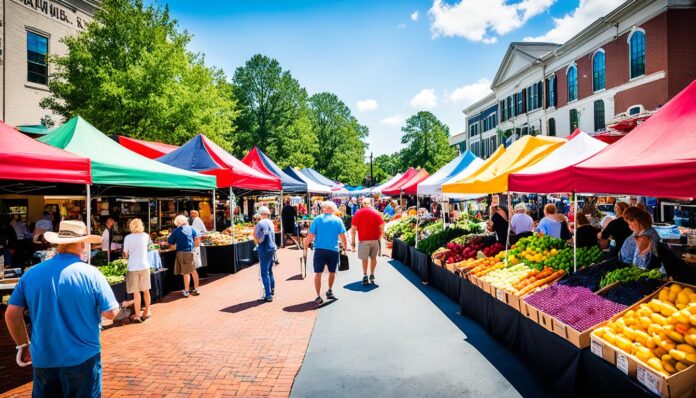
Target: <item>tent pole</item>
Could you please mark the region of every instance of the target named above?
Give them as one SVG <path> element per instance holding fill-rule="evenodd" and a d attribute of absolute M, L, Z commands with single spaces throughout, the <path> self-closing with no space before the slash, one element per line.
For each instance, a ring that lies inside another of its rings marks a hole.
<path fill-rule="evenodd" d="M 149 197 L 147 201 L 148 205 L 148 234 L 151 233 L 151 213 L 150 200 Z"/>
<path fill-rule="evenodd" d="M 507 211 L 508 216 L 507 225 L 508 223 L 507 229 L 507 233 L 505 245 L 505 258 L 507 261 L 508 257 L 508 249 L 510 245 L 511 217 L 510 218 L 511 202 L 511 195 L 509 191 L 507 193 L 507 201 L 508 213 Z"/>
<path fill-rule="evenodd" d="M 234 242 L 234 209 L 235 211 L 234 201 L 233 190 L 231 186 L 229 189 L 229 197 L 230 203 L 229 207 L 230 211 L 231 234 Z"/>
<path fill-rule="evenodd" d="M 212 192 L 212 196 L 213 220 L 213 230 L 216 231 L 217 231 L 216 224 L 216 193 L 215 188 Z"/>
<path fill-rule="evenodd" d="M 86 219 L 87 233 L 89 235 L 91 235 L 91 188 L 89 184 L 86 184 L 86 213 L 87 221 Z M 89 247 L 88 264 L 91 264 L 91 244 Z"/>
<path fill-rule="evenodd" d="M 418 226 L 420 222 L 420 218 L 418 217 L 419 203 L 419 197 L 420 196 L 416 195 L 416 205 L 417 217 L 415 229 L 415 246 L 413 247 L 417 248 L 418 246 Z"/>
<path fill-rule="evenodd" d="M 574 272 L 577 272 L 577 193 L 573 192 L 574 199 L 573 200 L 573 209 L 574 219 L 573 244 L 573 248 L 574 268 Z"/>
<path fill-rule="evenodd" d="M 285 243 L 283 226 L 282 217 L 282 207 L 284 204 L 283 194 L 283 190 L 281 188 L 280 195 L 280 201 L 279 206 L 276 208 L 281 210 L 276 214 L 280 214 L 281 218 L 280 226 L 281 238 L 281 248 L 283 248 Z"/>

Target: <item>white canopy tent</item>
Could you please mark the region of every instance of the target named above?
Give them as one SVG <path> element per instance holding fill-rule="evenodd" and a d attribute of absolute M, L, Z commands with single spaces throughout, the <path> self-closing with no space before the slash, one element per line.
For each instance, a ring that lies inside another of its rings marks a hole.
<path fill-rule="evenodd" d="M 307 191 L 312 194 L 329 195 L 332 193 L 331 187 L 326 186 L 319 184 L 306 176 L 302 173 L 295 169 L 294 168 L 295 174 L 293 177 L 299 178 L 303 182 L 307 184 Z"/>
<path fill-rule="evenodd" d="M 378 186 L 371 188 L 368 193 L 377 194 L 381 194 L 381 190 L 384 188 L 389 186 L 397 181 L 402 177 L 403 173 L 397 173 L 396 175 L 386 182 Z"/>

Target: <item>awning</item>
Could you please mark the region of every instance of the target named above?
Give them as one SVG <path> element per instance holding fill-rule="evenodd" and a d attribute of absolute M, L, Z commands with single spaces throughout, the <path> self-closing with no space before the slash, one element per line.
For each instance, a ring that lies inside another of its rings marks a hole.
<path fill-rule="evenodd" d="M 388 180 L 384 183 L 372 188 L 367 188 L 365 193 L 368 194 L 381 194 L 382 189 L 391 185 L 398 181 L 403 175 L 402 173 L 397 173 L 397 174 Z"/>
<path fill-rule="evenodd" d="M 320 184 L 325 186 L 334 187 L 341 184 L 329 179 L 321 174 L 315 170 L 311 168 L 304 168 L 299 170 L 299 172 L 310 178 Z"/>
<path fill-rule="evenodd" d="M 243 163 L 265 174 L 276 176 L 280 179 L 283 191 L 288 192 L 307 192 L 307 184 L 288 175 L 264 153 L 255 146 L 242 160 Z"/>
<path fill-rule="evenodd" d="M 410 195 L 414 195 L 417 194 L 417 186 L 423 181 L 427 179 L 430 175 L 425 169 L 421 169 L 415 176 L 404 184 L 401 188 L 402 193 Z"/>
<path fill-rule="evenodd" d="M 95 184 L 115 186 L 209 190 L 215 188 L 215 178 L 182 170 L 162 164 L 142 156 L 125 148 L 101 132 L 81 117 L 76 116 L 39 140 L 53 146 L 90 159 L 91 163 L 92 183 Z"/>
<path fill-rule="evenodd" d="M 508 176 L 509 190 L 513 192 L 548 193 L 573 192 L 573 181 L 570 175 L 561 176 L 551 179 L 544 177 L 545 173 L 561 170 L 585 160 L 605 148 L 607 144 L 596 139 L 580 131 L 559 148 L 537 163 Z"/>
<path fill-rule="evenodd" d="M 508 192 L 508 175 L 535 164 L 561 146 L 566 140 L 561 138 L 541 136 L 525 136 L 516 141 L 494 160 L 489 162 L 472 176 L 466 179 L 445 183 L 442 188 L 444 193 L 476 194 Z M 500 153 L 500 149 L 493 155 Z"/>
<path fill-rule="evenodd" d="M 401 176 L 400 178 L 390 184 L 385 186 L 380 189 L 380 193 L 383 195 L 391 195 L 387 192 L 391 192 L 397 188 L 399 189 L 396 194 L 400 194 L 400 188 L 405 182 L 409 180 L 418 173 L 417 170 L 410 166 Z"/>
<path fill-rule="evenodd" d="M 35 140 L 25 135 L 0 121 L 0 172 L 0 180 L 14 180 L 59 183 L 91 184 L 91 175 L 90 160 Z"/>
<path fill-rule="evenodd" d="M 218 188 L 225 188 L 229 187 L 260 191 L 281 191 L 280 179 L 275 176 L 267 175 L 248 166 L 237 159 L 202 134 L 198 135 L 179 148 L 157 159 L 156 161 L 172 166 L 189 171 L 216 176 Z"/>
<path fill-rule="evenodd" d="M 175 150 L 180 147 L 177 146 L 163 143 L 141 140 L 123 136 L 118 136 L 118 143 L 132 151 L 151 159 L 156 159 Z"/>
<path fill-rule="evenodd" d="M 309 193 L 327 195 L 331 194 L 332 190 L 331 187 L 322 185 L 309 178 L 297 170 L 290 167 L 287 167 L 282 170 L 289 176 L 304 182 L 307 186 L 307 190 Z"/>
<path fill-rule="evenodd" d="M 47 134 L 53 130 L 41 124 L 37 124 L 39 125 L 20 125 L 16 126 L 17 130 L 24 133 L 36 135 L 43 135 Z"/>
<path fill-rule="evenodd" d="M 441 195 L 442 191 L 441 187 L 443 183 L 467 168 L 473 162 L 477 161 L 478 164 L 483 164 L 482 160 L 471 152 L 468 150 L 463 154 L 459 155 L 425 180 L 418 184 L 417 191 L 417 195 Z"/>

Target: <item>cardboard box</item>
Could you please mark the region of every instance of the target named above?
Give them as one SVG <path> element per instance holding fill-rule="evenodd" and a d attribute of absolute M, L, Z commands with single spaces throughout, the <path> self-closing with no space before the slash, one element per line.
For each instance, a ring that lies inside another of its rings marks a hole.
<path fill-rule="evenodd" d="M 630 354 L 594 335 L 591 335 L 592 353 L 598 354 L 600 343 L 602 347 L 602 358 L 615 365 L 625 373 L 635 379 L 649 390 L 663 398 L 688 397 L 696 397 L 696 365 L 693 365 L 682 371 L 669 376 L 659 373 L 646 364 Z M 648 302 L 659 295 L 660 289 L 671 286 L 677 282 L 671 282 L 664 285 L 652 294 L 645 297 L 622 312 L 612 317 L 610 321 L 614 321 L 623 316 L 628 310 L 636 310 L 643 303 Z M 689 287 L 696 290 L 696 286 L 678 283 L 681 287 Z"/>
<path fill-rule="evenodd" d="M 539 310 L 534 307 L 528 304 L 522 299 L 520 297 L 520 313 L 529 319 L 536 323 L 539 323 Z"/>
<path fill-rule="evenodd" d="M 541 311 L 530 305 L 530 307 L 535 308 L 538 312 L 538 324 L 540 325 L 551 332 L 553 332 L 553 317 Z"/>
<path fill-rule="evenodd" d="M 555 318 L 556 317 L 548 316 L 551 318 L 552 330 L 554 333 L 565 339 L 578 348 L 582 349 L 590 346 L 590 336 L 592 331 L 597 328 L 606 325 L 607 321 L 601 323 L 592 327 L 585 331 L 581 332 L 576 330 L 572 327 Z"/>

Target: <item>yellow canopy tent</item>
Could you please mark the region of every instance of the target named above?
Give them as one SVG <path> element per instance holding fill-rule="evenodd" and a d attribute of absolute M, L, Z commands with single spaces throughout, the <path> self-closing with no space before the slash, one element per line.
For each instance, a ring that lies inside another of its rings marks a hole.
<path fill-rule="evenodd" d="M 526 136 L 514 142 L 507 150 L 501 146 L 476 173 L 464 179 L 447 183 L 442 186 L 443 193 L 469 194 L 499 193 L 508 192 L 508 175 L 519 171 L 536 163 L 561 146 L 566 140 L 561 138 L 541 136 L 543 137 Z"/>

